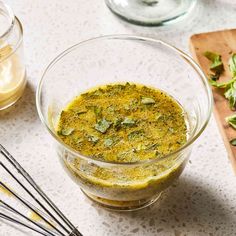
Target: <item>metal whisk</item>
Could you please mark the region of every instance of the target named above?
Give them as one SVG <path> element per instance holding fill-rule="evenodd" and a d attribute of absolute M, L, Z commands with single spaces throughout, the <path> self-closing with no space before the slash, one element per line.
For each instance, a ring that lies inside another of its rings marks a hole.
<path fill-rule="evenodd" d="M 10 222 L 27 228 L 44 236 L 83 236 L 70 221 L 65 216 L 47 196 L 35 182 L 32 178 L 5 148 L 0 144 L 0 168 L 0 172 L 2 168 L 4 173 L 0 175 L 0 218 Z M 14 183 L 14 188 L 8 184 L 9 182 Z M 34 201 L 34 204 L 30 203 Z M 5 180 L 3 180 L 5 176 Z"/>

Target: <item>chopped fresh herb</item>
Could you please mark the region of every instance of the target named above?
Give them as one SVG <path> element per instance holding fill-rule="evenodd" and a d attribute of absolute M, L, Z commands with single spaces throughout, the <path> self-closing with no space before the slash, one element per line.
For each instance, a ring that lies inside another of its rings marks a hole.
<path fill-rule="evenodd" d="M 132 149 L 121 152 L 117 154 L 117 160 L 120 161 L 126 160 L 126 158 L 132 154 L 133 152 L 134 154 L 134 150 L 132 147 Z"/>
<path fill-rule="evenodd" d="M 209 80 L 211 85 L 218 88 L 224 88 L 224 95 L 227 100 L 228 98 L 229 104 L 231 109 L 234 110 L 236 105 L 236 53 L 234 53 L 231 57 L 229 61 L 229 68 L 233 78 L 225 82 L 221 82 L 221 83 L 216 82 L 219 78 L 224 69 L 223 62 L 222 64 L 221 56 L 218 54 L 210 52 L 205 52 L 205 54 L 204 54 L 208 59 L 212 61 L 212 63 L 210 69 L 216 73 L 212 75 L 210 75 L 210 80 Z M 236 129 L 236 114 L 235 114 L 225 118 L 226 122 L 235 129 Z M 231 145 L 236 146 L 236 139 L 234 139 L 230 141 Z"/>
<path fill-rule="evenodd" d="M 108 130 L 112 123 L 113 122 L 107 121 L 104 117 L 103 119 L 98 121 L 95 125 L 94 128 L 98 131 L 104 134 Z"/>
<path fill-rule="evenodd" d="M 136 149 L 138 151 L 145 150 L 146 146 L 142 143 L 138 144 L 138 145 Z"/>
<path fill-rule="evenodd" d="M 77 143 L 79 143 L 83 142 L 83 138 L 79 138 L 77 141 Z"/>
<path fill-rule="evenodd" d="M 219 88 L 225 88 L 230 85 L 234 82 L 236 81 L 236 78 L 234 78 L 225 82 L 221 82 L 221 83 L 211 80 L 209 81 L 212 86 Z"/>
<path fill-rule="evenodd" d="M 174 129 L 171 127 L 169 127 L 168 130 L 170 133 L 174 133 Z"/>
<path fill-rule="evenodd" d="M 155 118 L 157 121 L 162 117 L 162 114 L 158 113 L 156 113 Z"/>
<path fill-rule="evenodd" d="M 100 88 L 99 89 L 93 92 L 92 94 L 93 96 L 97 96 L 97 97 L 102 95 L 104 91 L 102 90 L 104 89 Z"/>
<path fill-rule="evenodd" d="M 107 148 L 108 147 L 112 146 L 114 142 L 113 139 L 109 138 L 107 138 L 104 140 L 104 144 Z"/>
<path fill-rule="evenodd" d="M 146 97 L 142 97 L 141 99 L 141 103 L 146 105 L 151 104 L 155 104 L 155 100 L 152 98 Z"/>
<path fill-rule="evenodd" d="M 107 111 L 110 113 L 114 113 L 115 111 L 115 110 L 114 106 L 110 105 L 111 106 L 107 107 Z"/>
<path fill-rule="evenodd" d="M 145 150 L 155 150 L 158 145 L 159 147 L 159 144 L 157 143 L 152 143 L 154 144 L 146 145 Z"/>
<path fill-rule="evenodd" d="M 235 108 L 236 102 L 236 81 L 232 83 L 226 87 L 225 92 L 224 94 L 227 99 L 228 99 L 230 104 L 230 108 L 233 110 Z"/>
<path fill-rule="evenodd" d="M 88 135 L 88 141 L 93 143 L 95 145 L 99 140 L 100 139 L 96 136 L 92 135 Z"/>
<path fill-rule="evenodd" d="M 116 130 L 117 132 L 121 127 L 122 119 L 120 118 L 115 118 L 114 123 L 113 122 L 114 127 Z"/>
<path fill-rule="evenodd" d="M 121 123 L 122 125 L 129 126 L 134 126 L 135 124 L 135 120 L 131 119 L 133 118 L 126 117 L 125 118 Z"/>
<path fill-rule="evenodd" d="M 130 109 L 130 105 L 128 104 L 124 104 L 124 109 L 127 111 L 131 110 Z"/>
<path fill-rule="evenodd" d="M 82 110 L 80 111 L 76 111 L 77 116 L 78 115 L 82 114 L 87 113 L 87 110 Z"/>
<path fill-rule="evenodd" d="M 178 140 L 176 143 L 179 144 L 183 144 L 183 142 Z"/>
<path fill-rule="evenodd" d="M 76 129 L 72 128 L 65 128 L 57 132 L 59 135 L 67 136 L 71 135 L 74 131 Z"/>
<path fill-rule="evenodd" d="M 233 109 L 235 108 L 236 102 L 236 77 L 228 81 L 220 83 L 216 82 L 217 81 L 210 80 L 211 85 L 218 88 L 223 88 L 225 89 L 224 96 L 229 100 L 230 108 Z"/>
<path fill-rule="evenodd" d="M 102 112 L 102 108 L 97 106 L 94 106 L 94 111 L 96 118 L 101 118 Z"/>
<path fill-rule="evenodd" d="M 139 101 L 138 99 L 132 99 L 129 104 L 128 106 L 129 110 L 134 111 L 136 111 L 138 109 Z"/>
<path fill-rule="evenodd" d="M 230 125 L 235 129 L 236 129 L 236 114 L 226 117 L 226 122 Z"/>
<path fill-rule="evenodd" d="M 112 136 L 108 138 L 105 138 L 104 141 L 104 146 L 109 147 L 114 145 L 120 141 L 121 139 L 121 138 L 116 136 Z"/>
<path fill-rule="evenodd" d="M 143 129 L 139 130 L 136 130 L 128 134 L 128 139 L 131 140 L 132 140 L 143 137 L 145 133 Z"/>
<path fill-rule="evenodd" d="M 102 115 L 102 108 L 94 105 L 86 105 L 86 109 L 87 109 L 94 112 L 96 119 L 97 121 L 97 119 L 101 119 Z"/>
<path fill-rule="evenodd" d="M 101 153 L 96 153 L 98 154 L 94 154 L 93 157 L 96 159 L 100 160 L 104 160 L 104 155 Z M 87 171 L 87 170 L 86 169 L 86 171 Z"/>
<path fill-rule="evenodd" d="M 224 96 L 229 100 L 230 108 L 233 109 L 235 108 L 236 102 L 236 54 L 233 54 L 229 61 L 229 67 L 233 78 L 230 80 L 225 82 L 219 83 L 217 83 L 214 79 L 210 79 L 210 82 L 212 86 L 219 88 L 223 88 L 225 89 Z"/>
<path fill-rule="evenodd" d="M 83 138 L 78 138 L 75 142 L 77 143 L 75 144 L 80 144 L 85 140 Z"/>
<path fill-rule="evenodd" d="M 236 146 L 236 139 L 232 139 L 230 142 L 232 146 Z"/>
<path fill-rule="evenodd" d="M 234 53 L 231 57 L 229 61 L 229 68 L 231 72 L 233 78 L 235 78 L 236 76 L 236 53 Z"/>
<path fill-rule="evenodd" d="M 225 70 L 224 69 L 223 63 L 221 59 L 221 55 L 218 54 L 213 52 L 208 51 L 207 50 L 204 54 L 205 57 L 213 63 L 211 64 L 210 68 L 217 76 L 223 74 L 221 73 Z"/>

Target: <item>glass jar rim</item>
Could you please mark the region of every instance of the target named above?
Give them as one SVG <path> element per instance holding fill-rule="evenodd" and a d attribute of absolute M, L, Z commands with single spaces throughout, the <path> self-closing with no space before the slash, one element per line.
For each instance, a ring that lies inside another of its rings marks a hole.
<path fill-rule="evenodd" d="M 137 166 L 154 163 L 161 161 L 169 157 L 177 154 L 186 149 L 199 137 L 206 127 L 210 119 L 212 111 L 213 103 L 213 98 L 211 89 L 206 76 L 202 70 L 196 62 L 188 55 L 184 52 L 172 45 L 161 40 L 152 38 L 134 35 L 120 34 L 115 35 L 109 35 L 101 36 L 89 39 L 78 43 L 72 46 L 65 50 L 52 60 L 49 65 L 45 69 L 41 78 L 38 84 L 36 92 L 36 106 L 39 117 L 41 121 L 53 138 L 70 153 L 80 158 L 94 163 L 99 165 L 112 166 Z M 202 80 L 206 89 L 208 100 L 207 116 L 197 132 L 195 128 L 193 136 L 182 146 L 178 149 L 160 158 L 156 158 L 148 160 L 132 162 L 123 162 L 125 163 L 110 161 L 93 159 L 92 157 L 84 155 L 81 153 L 75 150 L 65 143 L 53 132 L 43 114 L 41 110 L 41 95 L 44 79 L 47 73 L 58 61 L 71 52 L 84 45 L 91 43 L 108 39 L 110 40 L 114 39 L 115 40 L 119 39 L 128 40 L 138 40 L 148 42 L 157 43 L 165 46 L 181 56 L 184 60 L 188 62 L 194 70 L 195 70 Z"/>
<path fill-rule="evenodd" d="M 15 25 L 18 24 L 20 33 L 19 40 L 18 38 L 17 42 L 14 46 L 12 51 L 6 56 L 1 60 L 0 61 L 0 62 L 5 60 L 12 56 L 20 46 L 23 40 L 23 27 L 19 19 L 15 16 L 13 11 L 10 6 L 6 4 L 0 0 L 0 3 L 5 7 L 10 18 L 10 22 L 9 26 L 4 33 L 0 35 L 0 39 L 2 39 L 8 36 L 12 31 Z"/>
<path fill-rule="evenodd" d="M 12 9 L 11 10 L 10 6 L 5 3 L 1 1 L 0 2 L 5 8 L 5 11 L 9 17 L 10 18 L 9 27 L 6 28 L 5 32 L 3 32 L 0 36 L 0 38 L 3 38 L 7 36 L 12 30 L 14 26 L 15 22 L 15 16 Z"/>

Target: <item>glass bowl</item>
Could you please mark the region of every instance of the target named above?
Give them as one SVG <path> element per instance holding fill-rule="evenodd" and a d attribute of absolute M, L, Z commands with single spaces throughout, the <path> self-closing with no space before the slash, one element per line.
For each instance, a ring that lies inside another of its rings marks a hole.
<path fill-rule="evenodd" d="M 205 128 L 210 118 L 212 107 L 212 94 L 207 79 L 202 71 L 190 57 L 178 49 L 160 40 L 136 36 L 120 35 L 114 35 L 95 38 L 74 45 L 55 58 L 46 69 L 38 86 L 36 98 L 37 108 L 40 119 L 56 142 L 57 152 L 66 171 L 90 199 L 110 209 L 123 210 L 132 210 L 142 208 L 151 204 L 160 196 L 161 192 L 173 183 L 179 177 L 187 162 L 193 144 Z M 56 128 L 60 113 L 73 98 L 93 87 L 113 83 L 122 83 L 127 82 L 142 84 L 163 90 L 175 98 L 181 105 L 187 114 L 188 126 L 188 136 L 186 144 L 176 151 L 158 159 L 128 163 L 118 163 L 95 160 L 91 157 L 83 155 L 65 144 L 57 135 Z"/>
<path fill-rule="evenodd" d="M 136 24 L 146 26 L 160 26 L 173 24 L 179 21 L 186 19 L 187 16 L 191 17 L 191 14 L 198 0 L 104 0 L 109 9 L 118 16 L 127 21 Z"/>

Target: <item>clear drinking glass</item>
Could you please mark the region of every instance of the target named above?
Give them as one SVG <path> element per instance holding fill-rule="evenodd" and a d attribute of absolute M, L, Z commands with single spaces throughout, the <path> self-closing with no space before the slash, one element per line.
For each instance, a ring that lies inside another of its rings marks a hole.
<path fill-rule="evenodd" d="M 52 61 L 45 71 L 38 86 L 36 97 L 37 109 L 41 120 L 56 142 L 57 151 L 61 161 L 67 172 L 88 197 L 108 208 L 119 210 L 132 210 L 141 208 L 151 204 L 158 198 L 163 190 L 172 184 L 174 180 L 178 178 L 185 166 L 191 151 L 192 145 L 205 128 L 209 120 L 212 108 L 212 95 L 206 77 L 199 67 L 188 55 L 164 42 L 155 39 L 136 36 L 115 35 L 96 38 L 75 45 L 62 53 Z M 58 119 L 63 108 L 76 96 L 93 87 L 113 83 L 128 82 L 142 84 L 163 90 L 175 98 L 181 105 L 187 114 L 188 130 L 188 142 L 178 150 L 162 158 L 145 161 L 126 163 L 118 163 L 95 160 L 91 157 L 85 156 L 63 143 L 57 134 L 56 129 Z M 103 175 L 97 175 L 102 171 Z M 133 176 L 134 170 L 137 175 Z"/>
<path fill-rule="evenodd" d="M 26 84 L 25 73 L 25 68 L 23 56 L 23 45 L 22 41 L 23 33 L 22 26 L 20 22 L 9 7 L 0 0 L 0 110 L 4 109 L 15 103 L 22 95 Z"/>
<path fill-rule="evenodd" d="M 149 26 L 154 26 L 171 24 L 183 19 L 191 13 L 196 4 L 197 0 L 105 0 L 106 3 L 110 10 L 120 17 L 132 23 Z"/>

